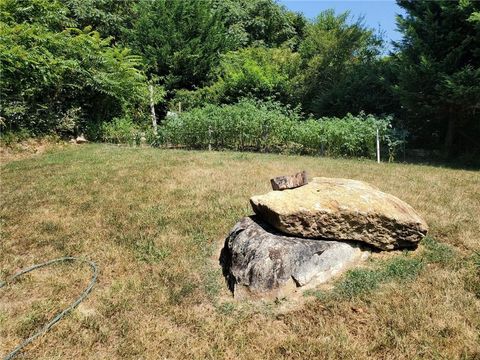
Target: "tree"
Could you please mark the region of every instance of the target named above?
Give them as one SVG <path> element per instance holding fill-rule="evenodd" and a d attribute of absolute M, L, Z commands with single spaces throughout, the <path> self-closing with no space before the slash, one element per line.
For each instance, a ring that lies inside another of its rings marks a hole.
<path fill-rule="evenodd" d="M 342 116 L 349 112 L 364 110 L 371 110 L 378 113 L 380 109 L 375 106 L 376 99 L 372 99 L 364 103 L 361 99 L 375 88 L 379 88 L 375 93 L 382 93 L 381 89 L 383 85 L 381 73 L 375 71 L 377 64 L 381 69 L 382 63 L 378 62 L 382 41 L 372 30 L 365 27 L 361 18 L 352 23 L 348 22 L 349 16 L 348 12 L 336 15 L 333 10 L 328 10 L 321 13 L 314 22 L 307 26 L 305 37 L 299 49 L 302 59 L 302 67 L 298 82 L 304 110 L 319 116 L 330 115 L 338 115 Z M 352 89 L 360 93 L 352 93 Z"/>
<path fill-rule="evenodd" d="M 228 103 L 235 102 L 243 97 L 253 97 L 259 99 L 273 99 L 286 104 L 295 102 L 292 83 L 292 79 L 297 75 L 300 59 L 298 53 L 293 52 L 287 48 L 273 48 L 255 47 L 253 48 L 246 48 L 225 54 L 222 58 L 219 68 L 216 72 L 218 77 L 216 81 L 210 88 L 211 93 L 215 94 L 217 102 L 224 103 Z"/>
<path fill-rule="evenodd" d="M 89 27 L 82 30 L 69 27 L 70 21 L 66 15 L 69 11 L 60 2 L 48 0 L 5 0 L 0 7 L 4 21 L 0 22 L 2 37 L 0 43 L 0 69 L 1 75 L 0 96 L 1 115 L 6 119 L 5 126 L 10 130 L 26 129 L 36 134 L 55 132 L 69 134 L 94 128 L 101 122 L 126 114 L 141 113 L 147 96 L 146 78 L 142 71 L 142 60 L 139 56 L 133 55 L 129 49 L 111 45 L 111 39 L 105 39 Z"/>
<path fill-rule="evenodd" d="M 297 48 L 302 38 L 307 21 L 302 14 L 289 11 L 273 0 L 214 0 L 214 6 L 215 12 L 219 14 L 230 34 L 232 34 L 236 48 L 259 46 L 272 47 L 287 46 L 294 50 Z"/>
<path fill-rule="evenodd" d="M 422 1 L 402 0 L 397 3 L 406 10 L 407 15 L 397 17 L 398 28 L 404 35 L 404 39 L 395 45 L 398 50 L 397 61 L 399 81 L 396 90 L 407 113 L 405 123 L 415 135 L 417 143 L 432 148 L 442 147 L 446 155 L 451 156 L 460 152 L 479 151 L 480 117 L 480 22 L 477 16 L 480 10 L 480 2 L 466 0 L 456 1 Z"/>
<path fill-rule="evenodd" d="M 232 46 L 231 39 L 218 15 L 212 9 L 212 3 L 208 0 L 189 1 L 179 0 L 142 0 L 136 8 L 136 18 L 127 35 L 128 44 L 139 54 L 143 55 L 148 67 L 147 71 L 150 76 L 156 76 L 161 77 L 168 91 L 177 88 L 191 88 L 204 85 L 209 78 L 210 71 L 218 64 L 221 54 L 229 50 Z"/>
<path fill-rule="evenodd" d="M 114 42 L 117 43 L 122 40 L 125 29 L 129 28 L 134 17 L 134 9 L 139 0 L 60 0 L 68 10 L 67 16 L 75 22 L 75 26 L 82 29 L 89 26 L 99 32 L 103 38 L 112 37 Z"/>

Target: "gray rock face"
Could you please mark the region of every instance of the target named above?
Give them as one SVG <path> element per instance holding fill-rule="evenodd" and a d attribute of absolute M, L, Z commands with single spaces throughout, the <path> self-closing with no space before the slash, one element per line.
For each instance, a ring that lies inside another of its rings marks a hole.
<path fill-rule="evenodd" d="M 270 295 L 277 296 L 286 294 L 298 287 L 308 285 L 317 285 L 326 281 L 366 255 L 358 246 L 343 242 L 320 240 L 312 240 L 286 236 L 278 233 L 255 217 L 246 217 L 239 221 L 232 229 L 225 242 L 220 261 L 224 269 L 224 273 L 236 298 L 256 296 L 264 297 Z"/>

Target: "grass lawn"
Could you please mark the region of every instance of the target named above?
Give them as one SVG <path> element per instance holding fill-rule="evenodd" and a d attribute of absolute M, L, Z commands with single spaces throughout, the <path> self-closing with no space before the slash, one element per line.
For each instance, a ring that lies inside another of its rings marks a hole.
<path fill-rule="evenodd" d="M 305 359 L 480 359 L 480 268 L 480 188 L 480 172 L 419 165 L 383 164 L 367 161 L 228 152 L 205 152 L 91 145 L 73 146 L 1 165 L 0 254 L 0 279 L 28 265 L 66 255 L 81 256 L 94 260 L 100 268 L 99 281 L 86 301 L 47 334 L 28 346 L 23 358 L 34 359 L 192 359 L 275 359 L 282 358 Z M 248 202 L 249 196 L 269 192 L 271 176 L 293 173 L 306 168 L 311 176 L 345 177 L 367 181 L 411 204 L 426 220 L 430 227 L 430 238 L 416 251 L 407 255 L 399 252 L 373 256 L 364 269 L 353 271 L 337 281 L 334 290 L 310 291 L 295 303 L 283 298 L 275 302 L 235 302 L 226 288 L 218 262 L 219 250 L 230 228 L 242 217 L 252 213 Z M 79 294 L 89 281 L 89 267 L 71 264 L 43 269 L 0 291 L 0 355 L 4 355 Z"/>

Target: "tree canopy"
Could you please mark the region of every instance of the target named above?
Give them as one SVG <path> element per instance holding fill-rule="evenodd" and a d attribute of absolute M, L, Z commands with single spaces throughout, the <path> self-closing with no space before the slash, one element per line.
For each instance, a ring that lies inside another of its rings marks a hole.
<path fill-rule="evenodd" d="M 130 124 L 147 127 L 150 122 L 150 85 L 154 85 L 153 103 L 160 111 L 172 104 L 183 103 L 184 108 L 201 107 L 207 104 L 231 104 L 246 98 L 280 102 L 284 106 L 297 109 L 305 118 L 354 114 L 392 115 L 395 125 L 408 130 L 411 146 L 442 150 L 449 155 L 480 152 L 480 2 L 467 0 L 451 1 L 397 0 L 407 15 L 397 17 L 398 28 L 403 35 L 390 54 L 385 54 L 385 41 L 379 32 L 366 26 L 362 18 L 354 18 L 348 12 L 337 14 L 332 10 L 322 11 L 314 21 L 289 10 L 274 0 L 123 0 L 1 0 L 0 5 L 0 68 L 2 80 L 0 87 L 0 130 L 7 131 L 25 129 L 34 134 L 54 132 L 67 135 L 83 131 L 102 139 L 103 123 Z"/>
<path fill-rule="evenodd" d="M 0 9 L 2 13 L 0 52 L 0 58 L 2 79 L 0 87 L 1 94 L 0 103 L 7 128 L 14 129 L 27 128 L 38 134 L 50 131 L 63 132 L 75 132 L 80 126 L 84 130 L 94 130 L 96 124 L 127 112 L 135 113 L 137 107 L 144 101 L 146 90 L 146 79 L 142 70 L 142 57 L 133 54 L 128 48 L 111 45 L 111 38 L 102 38 L 99 33 L 88 26 L 83 29 L 72 27 L 75 23 L 67 17 L 68 9 L 59 1 L 39 0 L 32 1 L 6 0 Z"/>
<path fill-rule="evenodd" d="M 398 50 L 396 54 L 398 81 L 395 88 L 401 102 L 407 111 L 405 121 L 419 142 L 432 147 L 442 146 L 447 153 L 479 147 L 478 137 L 480 133 L 480 22 L 478 18 L 480 3 L 475 1 L 414 1 L 402 0 L 397 3 L 406 10 L 407 16 L 398 16 L 398 27 L 404 35 L 403 40 L 396 44 Z"/>

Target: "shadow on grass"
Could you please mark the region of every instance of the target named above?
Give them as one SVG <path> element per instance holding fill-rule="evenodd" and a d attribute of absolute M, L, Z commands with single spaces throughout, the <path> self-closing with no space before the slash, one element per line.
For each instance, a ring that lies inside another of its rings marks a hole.
<path fill-rule="evenodd" d="M 469 154 L 454 158 L 450 158 L 443 156 L 439 153 L 434 151 L 424 151 L 418 150 L 414 153 L 407 154 L 406 157 L 399 156 L 396 162 L 399 163 L 446 168 L 457 170 L 480 170 L 480 156 L 473 154 Z"/>

